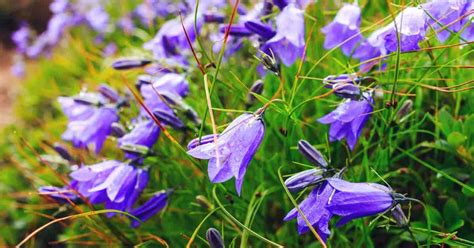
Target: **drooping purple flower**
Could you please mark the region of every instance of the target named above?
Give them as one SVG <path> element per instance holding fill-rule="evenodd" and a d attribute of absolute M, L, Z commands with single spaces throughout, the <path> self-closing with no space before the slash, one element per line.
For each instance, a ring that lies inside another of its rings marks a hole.
<path fill-rule="evenodd" d="M 355 3 L 353 4 L 345 4 L 338 12 L 333 21 L 322 29 L 322 31 L 325 35 L 325 39 L 324 46 L 325 49 L 331 49 L 341 44 L 341 48 L 343 52 L 348 57 L 352 52 L 357 43 L 362 40 L 362 36 L 360 33 L 361 11 L 359 6 Z"/>
<path fill-rule="evenodd" d="M 426 19 L 429 26 L 435 30 L 438 38 L 441 42 L 445 42 L 452 32 L 456 33 L 462 29 L 463 25 L 462 21 L 460 19 L 464 12 L 466 8 L 469 4 L 473 5 L 471 1 L 461 0 L 433 0 L 423 4 L 422 3 L 421 8 L 428 13 L 426 13 Z"/>
<path fill-rule="evenodd" d="M 390 189 L 382 185 L 374 183 L 355 183 L 349 182 L 336 178 L 327 179 L 328 183 L 335 191 L 333 195 L 327 203 L 326 209 L 332 214 L 343 217 L 335 225 L 340 226 L 354 219 L 378 214 L 384 212 L 393 207 L 395 202 L 394 199 L 393 194 Z"/>
<path fill-rule="evenodd" d="M 77 183 L 74 187 L 79 193 L 88 198 L 91 203 L 96 204 L 104 204 L 105 208 L 123 211 L 131 211 L 134 204 L 137 200 L 139 196 L 148 183 L 148 171 L 116 160 L 109 160 L 94 165 L 84 166 L 72 172 L 70 175 Z M 107 213 L 110 218 L 115 213 Z"/>
<path fill-rule="evenodd" d="M 474 41 L 474 2 L 471 2 L 466 4 L 465 13 L 466 15 L 469 11 L 472 14 L 467 15 L 462 19 L 461 26 L 465 28 L 462 34 L 461 33 L 461 38 L 462 38 L 468 42 L 470 42 Z"/>
<path fill-rule="evenodd" d="M 138 218 L 143 222 L 147 221 L 149 219 L 164 208 L 167 204 L 167 201 L 169 192 L 164 190 L 158 192 L 146 202 L 142 205 L 132 210 L 130 213 L 131 214 Z M 131 222 L 132 227 L 137 228 L 140 224 L 141 223 L 134 219 L 132 219 L 132 224 Z"/>
<path fill-rule="evenodd" d="M 307 197 L 307 198 L 298 205 L 300 209 L 309 222 L 317 232 L 324 242 L 326 242 L 327 238 L 330 234 L 330 231 L 328 226 L 331 218 L 334 215 L 326 209 L 327 203 L 331 197 L 332 192 L 333 194 L 333 189 L 327 182 L 323 182 L 315 187 Z M 310 230 L 306 222 L 301 214 L 294 208 L 285 216 L 284 221 L 288 221 L 292 219 L 297 218 L 297 225 L 299 234 L 304 234 Z"/>
<path fill-rule="evenodd" d="M 250 114 L 243 114 L 237 118 L 216 138 L 217 142 L 214 142 L 214 138 L 209 140 L 208 138 L 204 139 L 209 143 L 202 143 L 194 147 L 190 144 L 196 144 L 198 139 L 191 141 L 189 145 L 192 148 L 188 150 L 188 154 L 199 159 L 209 159 L 208 170 L 208 175 L 212 183 L 218 183 L 226 181 L 233 177 L 236 179 L 235 184 L 237 192 L 240 195 L 243 179 L 249 164 L 262 141 L 264 135 L 265 127 L 260 115 Z"/>
<path fill-rule="evenodd" d="M 426 30 L 427 27 L 425 14 L 423 10 L 419 8 L 415 7 L 408 7 L 401 12 L 395 19 L 394 23 L 390 24 L 391 28 L 389 33 L 385 37 L 385 46 L 388 53 L 397 52 L 398 43 L 400 43 L 400 51 L 402 52 L 418 50 L 419 48 L 418 43 L 425 38 Z M 397 34 L 397 30 L 399 34 L 399 39 L 398 41 Z"/>
<path fill-rule="evenodd" d="M 78 198 L 76 194 L 68 187 L 64 187 L 46 186 L 42 186 L 38 188 L 39 195 L 45 195 L 43 196 L 49 197 L 60 203 L 65 203 L 74 202 L 78 200 Z"/>
<path fill-rule="evenodd" d="M 382 28 L 375 31 L 357 47 L 352 57 L 359 59 L 362 63 L 360 70 L 362 72 L 366 72 L 370 70 L 375 64 L 380 63 L 380 59 L 374 60 L 369 62 L 367 61 L 381 56 L 387 55 L 387 50 L 385 47 L 385 38 L 391 30 L 391 26 L 386 26 Z"/>
<path fill-rule="evenodd" d="M 96 154 L 100 151 L 106 138 L 112 132 L 111 125 L 119 119 L 116 109 L 109 107 L 101 107 L 93 110 L 91 115 L 84 119 L 75 117 L 72 120 L 70 117 L 67 129 L 62 135 L 62 139 L 72 142 L 74 146 L 82 148 L 91 147 Z M 86 110 L 77 116 L 87 115 L 91 112 L 89 110 Z"/>
<path fill-rule="evenodd" d="M 121 146 L 126 144 L 133 145 L 140 145 L 145 146 L 150 149 L 156 142 L 158 138 L 160 133 L 160 129 L 153 121 L 149 119 L 145 119 L 138 122 L 132 130 L 127 134 L 118 139 L 118 145 Z M 133 159 L 137 157 L 137 154 L 128 152 L 126 152 L 126 159 Z"/>
<path fill-rule="evenodd" d="M 217 229 L 213 228 L 209 228 L 206 233 L 206 239 L 209 243 L 210 248 L 224 248 L 225 246 L 220 233 Z"/>
<path fill-rule="evenodd" d="M 305 42 L 304 38 L 305 32 L 303 11 L 295 7 L 295 4 L 288 4 L 280 13 L 276 18 L 276 35 L 268 41 L 261 49 L 268 54 L 272 54 L 268 51 L 271 49 L 284 65 L 290 66 L 295 62 L 298 57 L 302 56 L 304 50 Z"/>
<path fill-rule="evenodd" d="M 335 110 L 319 119 L 317 120 L 323 124 L 330 124 L 329 137 L 330 142 L 345 139 L 351 150 L 353 150 L 365 124 L 369 118 L 373 109 L 372 104 L 374 103 L 371 94 L 367 92 L 364 92 L 360 100 L 355 100 L 347 99 L 336 108 Z"/>

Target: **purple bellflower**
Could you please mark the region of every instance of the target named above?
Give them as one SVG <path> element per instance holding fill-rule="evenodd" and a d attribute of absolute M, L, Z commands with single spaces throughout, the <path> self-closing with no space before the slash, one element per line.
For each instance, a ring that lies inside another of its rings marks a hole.
<path fill-rule="evenodd" d="M 167 204 L 168 196 L 169 192 L 163 190 L 156 193 L 146 202 L 142 205 L 130 211 L 130 215 L 131 214 L 138 218 L 143 222 L 147 221 L 149 219 L 164 208 Z M 132 221 L 131 226 L 134 228 L 138 227 L 141 223 L 134 219 L 132 219 Z"/>
<path fill-rule="evenodd" d="M 297 173 L 285 180 L 285 186 L 292 192 L 294 192 L 302 190 L 311 185 L 316 184 L 322 180 L 323 178 L 323 174 L 325 170 L 320 168 L 314 168 Z"/>
<path fill-rule="evenodd" d="M 85 19 L 92 29 L 99 33 L 104 33 L 108 31 L 109 23 L 109 19 L 110 19 L 109 15 L 102 6 L 97 5 L 90 10 L 85 14 Z"/>
<path fill-rule="evenodd" d="M 327 182 L 323 182 L 314 188 L 305 200 L 302 201 L 299 205 L 300 209 L 309 222 L 317 232 L 324 242 L 326 242 L 327 238 L 330 234 L 330 231 L 328 226 L 330 220 L 333 215 L 332 213 L 328 211 L 325 207 L 331 196 L 333 189 Z M 304 234 L 310 230 L 306 222 L 303 217 L 295 207 L 285 216 L 284 221 L 288 221 L 292 219 L 297 218 L 297 225 L 299 234 Z"/>
<path fill-rule="evenodd" d="M 77 195 L 68 187 L 63 187 L 61 188 L 53 186 L 43 186 L 38 188 L 38 190 L 39 194 L 53 199 L 57 202 L 62 203 L 68 203 L 69 201 L 76 202 L 78 199 Z"/>
<path fill-rule="evenodd" d="M 355 3 L 353 4 L 345 4 L 338 12 L 333 21 L 322 29 L 322 31 L 325 35 L 325 39 L 324 46 L 325 49 L 331 49 L 341 44 L 341 48 L 343 52 L 348 57 L 352 52 L 357 43 L 362 40 L 362 36 L 360 33 L 361 11 L 359 6 Z"/>
<path fill-rule="evenodd" d="M 188 154 L 199 159 L 209 159 L 208 169 L 208 173 L 211 183 L 217 183 L 227 181 L 233 177 L 236 179 L 235 186 L 238 194 L 240 195 L 243 181 L 247 168 L 263 139 L 265 128 L 261 115 L 249 114 L 243 114 L 234 120 L 218 137 L 212 138 L 210 135 L 201 140 L 201 145 L 198 139 L 191 141 L 188 146 Z"/>
<path fill-rule="evenodd" d="M 332 142 L 338 140 L 346 139 L 347 142 L 351 150 L 353 150 L 365 124 L 369 118 L 373 109 L 372 105 L 374 102 L 370 93 L 364 92 L 360 100 L 355 100 L 347 99 L 336 108 L 335 110 L 319 119 L 318 121 L 323 124 L 330 124 L 329 139 Z"/>
<path fill-rule="evenodd" d="M 419 48 L 418 43 L 424 39 L 425 37 L 427 27 L 425 13 L 421 8 L 413 7 L 408 7 L 401 12 L 395 19 L 395 23 L 390 24 L 391 28 L 389 33 L 385 36 L 385 46 L 388 53 L 397 52 L 398 42 L 400 42 L 400 51 L 402 52 L 418 50 Z M 398 31 L 400 40 L 398 41 L 397 34 L 397 29 Z"/>
<path fill-rule="evenodd" d="M 27 23 L 20 23 L 20 28 L 13 33 L 11 37 L 16 47 L 18 53 L 25 54 L 29 46 L 32 34 L 32 32 Z"/>
<path fill-rule="evenodd" d="M 76 190 L 85 197 L 87 197 L 92 204 L 104 204 L 105 208 L 123 211 L 131 211 L 134 204 L 143 190 L 146 186 L 148 182 L 148 171 L 119 161 L 111 160 L 88 166 L 84 166 L 72 172 L 70 176 L 77 182 L 75 186 Z M 107 213 L 110 218 L 115 213 Z"/>
<path fill-rule="evenodd" d="M 294 4 L 288 4 L 280 13 L 276 18 L 276 35 L 269 40 L 267 42 L 261 49 L 268 54 L 272 54 L 268 51 L 271 49 L 284 65 L 290 66 L 295 62 L 298 57 L 302 56 L 304 50 L 305 42 L 304 37 L 305 33 L 304 22 L 304 12 L 296 7 Z"/>
<path fill-rule="evenodd" d="M 330 211 L 332 214 L 343 217 L 337 222 L 336 226 L 341 226 L 354 219 L 378 214 L 387 211 L 395 206 L 394 194 L 390 189 L 382 185 L 374 183 L 354 183 L 335 178 L 331 178 L 327 180 L 330 186 L 336 190 L 327 203 L 326 209 Z"/>
<path fill-rule="evenodd" d="M 474 2 L 471 2 L 466 4 L 465 14 L 467 14 L 469 11 L 471 14 L 465 16 L 462 20 L 462 27 L 466 27 L 461 35 L 461 39 L 462 38 L 468 42 L 470 42 L 474 41 Z"/>
<path fill-rule="evenodd" d="M 441 42 L 445 42 L 453 31 L 455 33 L 460 31 L 463 27 L 462 22 L 460 18 L 464 13 L 466 8 L 469 4 L 473 5 L 471 1 L 461 0 L 433 0 L 421 5 L 422 9 L 427 12 L 426 17 L 428 25 L 435 30 L 438 38 Z"/>
<path fill-rule="evenodd" d="M 160 128 L 155 124 L 153 120 L 147 119 L 139 121 L 131 131 L 131 132 L 125 135 L 118 139 L 118 145 L 121 146 L 126 144 L 133 145 L 140 145 L 145 146 L 150 149 L 156 142 L 159 136 L 160 132 Z M 137 154 L 129 152 L 126 152 L 126 159 L 133 159 L 137 157 Z"/>

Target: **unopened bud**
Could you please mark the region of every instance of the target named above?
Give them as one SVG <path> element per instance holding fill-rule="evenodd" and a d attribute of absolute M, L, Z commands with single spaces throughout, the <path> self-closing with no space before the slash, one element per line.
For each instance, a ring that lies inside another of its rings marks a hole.
<path fill-rule="evenodd" d="M 184 123 L 173 113 L 169 111 L 165 111 L 160 109 L 153 111 L 154 116 L 161 122 L 166 125 L 168 125 L 172 127 L 177 129 L 181 129 L 185 127 Z"/>
<path fill-rule="evenodd" d="M 324 170 L 319 168 L 313 168 L 315 169 L 311 169 L 300 172 L 292 176 L 285 181 L 285 184 L 288 189 L 292 192 L 294 192 L 302 190 L 310 185 L 316 184 L 317 183 L 322 180 L 323 176 Z"/>
<path fill-rule="evenodd" d="M 196 138 L 189 142 L 187 148 L 187 150 L 190 150 L 200 145 L 207 144 L 213 142 L 214 142 L 214 138 L 216 138 L 216 140 L 219 136 L 218 135 L 210 134 L 209 135 L 205 135 L 200 138 Z"/>
<path fill-rule="evenodd" d="M 124 70 L 142 67 L 152 62 L 151 60 L 143 59 L 121 59 L 117 60 L 112 63 L 112 67 L 117 70 Z"/>
<path fill-rule="evenodd" d="M 220 232 L 217 229 L 213 228 L 209 228 L 206 233 L 206 238 L 209 243 L 210 248 L 224 248 L 224 243 L 221 236 Z"/>
<path fill-rule="evenodd" d="M 207 23 L 224 23 L 225 19 L 225 16 L 221 14 L 217 13 L 205 13 L 204 16 L 204 21 Z"/>
<path fill-rule="evenodd" d="M 400 205 L 401 204 L 397 204 L 391 211 L 392 215 L 398 226 L 404 226 L 408 225 L 408 219 L 405 215 Z"/>
<path fill-rule="evenodd" d="M 326 168 L 328 165 L 327 161 L 324 159 L 323 155 L 308 142 L 304 140 L 300 140 L 298 143 L 298 148 L 301 154 L 307 159 L 314 164 L 321 167 Z"/>
<path fill-rule="evenodd" d="M 402 105 L 397 113 L 397 119 L 399 122 L 403 122 L 404 118 L 411 112 L 413 105 L 413 101 L 409 99 L 405 101 L 404 101 Z"/>
<path fill-rule="evenodd" d="M 281 74 L 280 73 L 280 65 L 272 53 L 272 56 L 264 52 L 261 52 L 261 56 L 262 56 L 260 60 L 262 64 L 266 69 L 271 71 L 277 75 Z M 271 53 L 271 50 L 270 51 Z"/>
<path fill-rule="evenodd" d="M 98 88 L 98 91 L 104 96 L 113 102 L 116 102 L 120 100 L 120 95 L 117 93 L 118 92 L 109 86 L 105 84 L 100 84 Z"/>
<path fill-rule="evenodd" d="M 198 195 L 197 197 L 196 195 L 196 202 L 203 208 L 207 210 L 212 209 L 213 209 L 213 206 L 206 197 L 202 195 Z"/>
<path fill-rule="evenodd" d="M 146 146 L 135 144 L 131 144 L 125 143 L 127 144 L 122 144 L 119 148 L 126 152 L 135 154 L 140 155 L 144 155 L 148 154 L 149 148 Z"/>
<path fill-rule="evenodd" d="M 115 137 L 121 137 L 125 135 L 126 134 L 126 130 L 124 126 L 121 124 L 117 122 L 113 122 L 111 126 L 112 131 L 111 135 Z"/>
<path fill-rule="evenodd" d="M 351 83 L 337 83 L 333 85 L 334 93 L 336 95 L 343 98 L 348 98 L 353 100 L 357 100 L 361 96 L 361 92 L 358 86 Z"/>
<path fill-rule="evenodd" d="M 54 143 L 53 146 L 54 150 L 64 159 L 70 161 L 74 160 L 72 158 L 72 157 L 67 149 L 62 145 L 58 143 Z"/>
<path fill-rule="evenodd" d="M 264 84 L 262 80 L 257 80 L 251 87 L 248 94 L 247 95 L 247 104 L 250 105 L 254 104 L 256 99 L 255 95 L 253 94 L 257 94 L 260 95 L 263 91 Z"/>

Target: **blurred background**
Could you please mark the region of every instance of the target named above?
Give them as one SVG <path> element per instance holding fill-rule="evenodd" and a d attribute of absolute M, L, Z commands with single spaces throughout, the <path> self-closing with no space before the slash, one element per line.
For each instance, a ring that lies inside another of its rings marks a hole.
<path fill-rule="evenodd" d="M 21 22 L 24 21 L 28 22 L 37 33 L 44 31 L 51 14 L 49 7 L 51 0 L 0 0 L 0 53 L 2 57 L 0 61 L 0 128 L 5 126 L 14 122 L 13 106 L 13 102 L 18 92 L 18 85 L 21 81 L 21 79 L 12 75 L 10 72 L 14 59 L 15 49 L 11 39 L 11 34 L 18 29 Z"/>

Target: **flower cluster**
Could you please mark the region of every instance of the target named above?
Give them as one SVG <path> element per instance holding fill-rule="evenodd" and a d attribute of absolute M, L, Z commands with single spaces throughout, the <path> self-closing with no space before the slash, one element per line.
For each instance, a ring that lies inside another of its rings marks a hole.
<path fill-rule="evenodd" d="M 407 7 L 400 12 L 391 23 L 381 28 L 376 30 L 366 38 L 362 38 L 360 31 L 360 8 L 355 4 L 347 4 L 342 7 L 337 14 L 333 22 L 323 28 L 322 32 L 325 34 L 325 39 L 324 48 L 329 49 L 340 47 L 345 55 L 354 57 L 361 61 L 361 72 L 369 71 L 373 66 L 379 64 L 384 56 L 398 51 L 403 52 L 419 50 L 419 43 L 425 39 L 428 29 L 433 29 L 442 43 L 449 37 L 451 33 L 457 33 L 462 31 L 460 38 L 467 42 L 472 41 L 474 36 L 472 31 L 473 25 L 469 23 L 472 16 L 473 5 L 472 1 L 457 1 L 433 0 L 429 2 L 415 7 Z"/>
<path fill-rule="evenodd" d="M 406 198 L 402 195 L 395 193 L 387 187 L 376 183 L 353 183 L 341 179 L 343 170 L 331 176 L 330 175 L 331 170 L 327 167 L 327 163 L 321 153 L 313 148 L 308 142 L 301 140 L 298 145 L 300 152 L 309 160 L 319 167 L 298 173 L 289 178 L 285 182 L 286 186 L 292 191 L 300 191 L 309 187 L 314 186 L 307 198 L 300 203 L 298 209 L 294 208 L 285 216 L 284 220 L 288 221 L 297 217 L 298 232 L 301 234 L 308 232 L 310 229 L 307 223 L 308 221 L 325 243 L 331 233 L 329 229 L 329 221 L 336 216 L 341 217 L 335 226 L 340 226 L 354 219 L 384 213 L 395 208 L 398 215 L 404 216 L 399 205 Z"/>

